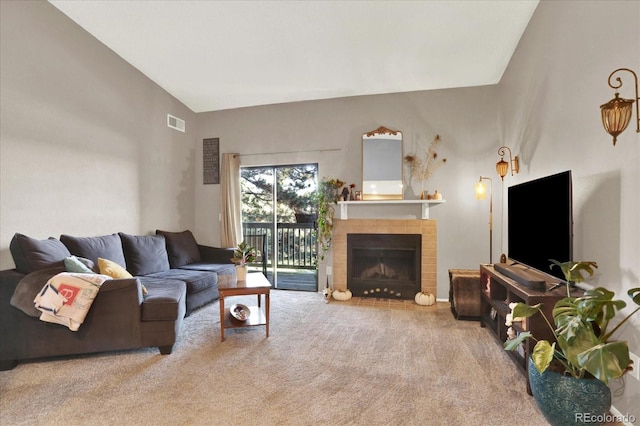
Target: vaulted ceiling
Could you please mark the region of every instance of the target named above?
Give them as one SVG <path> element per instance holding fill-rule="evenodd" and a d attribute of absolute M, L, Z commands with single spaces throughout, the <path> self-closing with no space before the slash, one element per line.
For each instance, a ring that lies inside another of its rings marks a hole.
<path fill-rule="evenodd" d="M 498 84 L 539 0 L 349 1 L 191 1 L 185 0 L 73 1 L 49 0 L 52 4 L 124 59 L 195 112 L 201 112 L 279 103 L 364 95 Z"/>

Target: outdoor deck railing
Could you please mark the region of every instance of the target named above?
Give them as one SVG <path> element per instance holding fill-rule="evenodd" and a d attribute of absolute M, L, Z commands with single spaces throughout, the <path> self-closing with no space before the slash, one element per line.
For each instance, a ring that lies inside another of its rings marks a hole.
<path fill-rule="evenodd" d="M 314 223 L 277 223 L 277 268 L 306 269 L 314 269 L 317 254 L 316 245 L 316 238 L 314 234 Z M 266 256 L 266 265 L 273 265 L 273 223 L 243 222 L 243 238 L 259 252 L 255 264 L 263 264 L 263 256 Z"/>

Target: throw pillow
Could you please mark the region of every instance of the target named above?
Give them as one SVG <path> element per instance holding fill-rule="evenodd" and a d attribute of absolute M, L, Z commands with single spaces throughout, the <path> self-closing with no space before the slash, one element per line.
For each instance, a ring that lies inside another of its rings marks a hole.
<path fill-rule="evenodd" d="M 200 262 L 201 260 L 200 252 L 196 241 L 190 230 L 186 230 L 181 232 L 173 232 L 158 230 L 156 230 L 156 234 L 164 236 L 169 257 L 169 261 L 171 268 L 178 268 L 184 265 Z"/>
<path fill-rule="evenodd" d="M 99 257 L 115 262 L 126 269 L 126 264 L 121 241 L 118 234 L 114 234 L 92 237 L 76 237 L 62 234 L 60 240 L 68 249 L 70 253 L 76 256 L 86 258 L 96 262 Z"/>
<path fill-rule="evenodd" d="M 170 266 L 165 241 L 163 235 L 135 236 L 123 233 L 119 233 L 121 239 L 128 271 L 135 276 L 139 276 L 168 271 Z"/>
<path fill-rule="evenodd" d="M 100 274 L 107 275 L 115 279 L 132 278 L 134 277 L 124 268 L 117 263 L 107 259 L 98 258 L 98 262 Z"/>
<path fill-rule="evenodd" d="M 114 279 L 135 278 L 128 271 L 117 263 L 107 259 L 98 258 L 98 265 L 100 274 L 107 275 Z M 144 285 L 141 284 L 143 296 L 148 294 L 147 290 Z"/>
<path fill-rule="evenodd" d="M 64 259 L 64 264 L 66 272 L 81 273 L 95 273 L 92 269 L 94 264 L 91 260 L 77 257 L 72 255 Z"/>
<path fill-rule="evenodd" d="M 45 240 L 38 240 L 16 232 L 10 243 L 10 251 L 13 257 L 17 272 L 28 274 L 38 270 L 55 267 L 62 267 L 64 263 L 64 259 L 70 255 L 69 251 L 62 242 L 52 237 Z"/>

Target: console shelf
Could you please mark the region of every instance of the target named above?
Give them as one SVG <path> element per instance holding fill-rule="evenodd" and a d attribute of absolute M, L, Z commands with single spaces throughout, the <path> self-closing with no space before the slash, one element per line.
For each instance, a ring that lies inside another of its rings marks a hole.
<path fill-rule="evenodd" d="M 544 314 L 552 321 L 552 310 L 556 302 L 566 296 L 566 287 L 563 285 L 551 291 L 540 291 L 529 288 L 495 270 L 494 265 L 480 264 L 481 282 L 481 326 L 490 329 L 500 346 L 509 339 L 508 332 L 509 326 L 505 325 L 506 316 L 512 311 L 508 305 L 513 302 L 520 302 L 530 305 L 542 303 Z M 511 326 L 515 334 L 529 330 L 537 339 L 545 339 L 551 342 L 555 341 L 553 334 L 542 317 L 538 314 L 521 321 L 514 321 Z M 516 351 L 507 352 L 514 362 L 527 377 L 527 392 L 531 394 L 527 373 L 528 359 L 536 342 L 528 338 Z M 560 281 L 556 278 L 545 275 L 540 275 L 546 282 L 546 287 L 550 288 Z M 576 296 L 582 290 L 574 289 L 571 295 Z"/>

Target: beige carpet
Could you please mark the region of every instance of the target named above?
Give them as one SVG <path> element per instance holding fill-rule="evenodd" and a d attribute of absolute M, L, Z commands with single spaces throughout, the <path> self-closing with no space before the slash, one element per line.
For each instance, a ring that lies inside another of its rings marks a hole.
<path fill-rule="evenodd" d="M 0 373 L 0 425 L 206 425 L 210 424 L 313 425 L 397 424 L 408 425 L 547 425 L 534 400 L 525 392 L 525 379 L 487 331 L 474 322 L 455 321 L 445 303 L 423 308 L 410 302 L 378 303 L 351 301 L 326 303 L 319 293 L 272 291 L 271 337 L 265 338 L 264 327 L 226 331 L 226 342 L 220 343 L 218 302 L 207 306 L 186 319 L 178 341 L 171 356 L 161 356 L 156 348 L 19 364 L 14 370 Z M 253 301 L 254 297 L 230 299 L 227 303 Z"/>

